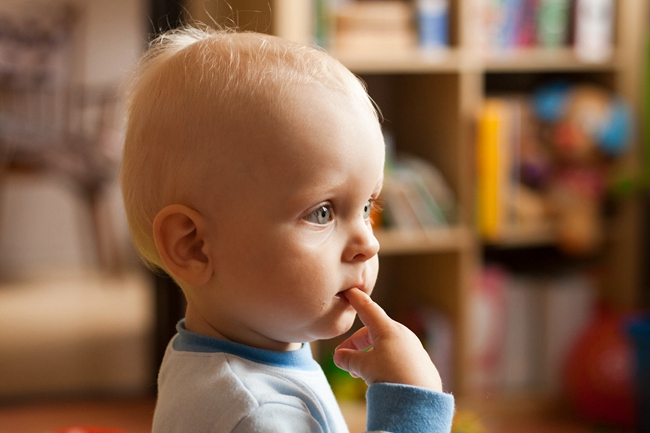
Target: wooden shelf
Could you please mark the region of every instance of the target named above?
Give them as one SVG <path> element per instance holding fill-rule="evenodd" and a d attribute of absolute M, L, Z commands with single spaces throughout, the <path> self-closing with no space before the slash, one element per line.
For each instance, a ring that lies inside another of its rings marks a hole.
<path fill-rule="evenodd" d="M 355 51 L 338 51 L 329 49 L 328 52 L 338 59 L 348 68 L 356 73 L 375 73 L 379 74 L 398 73 L 434 73 L 457 72 L 461 69 L 459 50 L 451 49 L 443 51 L 429 52 L 416 49 L 390 52 L 374 51 L 361 52 Z"/>
<path fill-rule="evenodd" d="M 328 52 L 337 58 L 347 67 L 357 73 L 374 74 L 403 73 L 458 73 L 467 70 L 492 73 L 566 72 L 613 72 L 618 69 L 616 57 L 600 62 L 589 62 L 579 59 L 571 47 L 553 49 L 534 48 L 485 53 L 473 53 L 468 50 L 461 50 L 453 48 L 444 51 L 428 52 L 416 49 L 401 51 L 386 52 L 371 50 L 365 52 L 328 50 Z"/>
<path fill-rule="evenodd" d="M 380 255 L 391 255 L 418 254 L 430 252 L 461 251 L 471 247 L 476 240 L 473 229 L 467 227 L 451 227 L 443 228 L 415 230 L 381 229 L 376 230 L 375 234 L 381 245 Z M 556 243 L 557 237 L 557 228 L 552 222 L 541 223 L 511 227 L 501 232 L 498 237 L 491 239 L 484 239 L 483 244 L 501 248 L 517 248 L 552 245 Z"/>
<path fill-rule="evenodd" d="M 515 248 L 539 246 L 552 245 L 556 243 L 557 239 L 557 229 L 554 223 L 550 222 L 541 223 L 509 227 L 504 230 L 496 237 L 492 239 L 485 239 L 484 244 L 497 247 L 506 248 Z"/>
<path fill-rule="evenodd" d="M 380 255 L 413 254 L 418 254 L 432 252 L 458 251 L 471 247 L 474 240 L 472 230 L 466 227 L 451 227 L 449 228 L 413 230 L 398 230 L 394 229 L 386 230 L 377 230 L 375 234 L 381 245 Z"/>
<path fill-rule="evenodd" d="M 603 72 L 614 71 L 618 68 L 614 57 L 606 61 L 597 63 L 584 61 L 578 58 L 571 47 L 554 49 L 542 48 L 535 48 L 515 50 L 511 50 L 486 54 L 483 60 L 483 69 L 487 72 L 535 72 L 540 71 L 544 72 L 581 71 L 596 71 Z"/>

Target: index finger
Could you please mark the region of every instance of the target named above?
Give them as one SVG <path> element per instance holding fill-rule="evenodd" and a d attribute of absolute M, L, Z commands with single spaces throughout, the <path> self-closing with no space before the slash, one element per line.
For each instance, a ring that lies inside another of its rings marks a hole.
<path fill-rule="evenodd" d="M 384 324 L 391 320 L 384 310 L 376 303 L 364 292 L 357 288 L 353 288 L 342 293 L 356 311 L 361 321 L 372 333 L 378 331 L 384 326 Z"/>

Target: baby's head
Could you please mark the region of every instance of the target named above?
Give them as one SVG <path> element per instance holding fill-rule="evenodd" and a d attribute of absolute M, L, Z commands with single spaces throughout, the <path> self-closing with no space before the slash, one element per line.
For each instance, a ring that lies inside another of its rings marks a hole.
<path fill-rule="evenodd" d="M 283 344 L 336 336 L 350 327 L 355 313 L 339 293 L 354 286 L 370 292 L 376 279 L 378 246 L 367 216 L 381 188 L 384 156 L 383 142 L 375 109 L 358 79 L 333 58 L 318 50 L 262 34 L 192 29 L 165 35 L 155 43 L 140 67 L 131 95 L 122 173 L 122 184 L 126 211 L 134 243 L 146 262 L 167 271 L 181 285 L 188 301 L 187 326 L 201 332 L 260 347 L 281 348 Z"/>
<path fill-rule="evenodd" d="M 262 34 L 191 29 L 165 34 L 154 42 L 141 64 L 131 94 L 128 129 L 122 174 L 127 213 L 136 247 L 148 264 L 165 269 L 154 243 L 152 225 L 156 215 L 165 205 L 186 199 L 185 195 L 198 193 L 202 197 L 233 186 L 211 181 L 223 164 L 232 164 L 233 153 L 241 144 L 242 136 L 253 131 L 263 136 L 267 127 L 273 128 L 272 117 L 281 116 L 290 95 L 310 87 L 320 87 L 338 95 L 364 101 L 370 110 L 374 109 L 358 80 L 340 64 L 324 53 L 314 49 Z M 268 124 L 260 126 L 258 116 L 270 116 Z M 270 144 L 258 141 L 250 150 Z"/>

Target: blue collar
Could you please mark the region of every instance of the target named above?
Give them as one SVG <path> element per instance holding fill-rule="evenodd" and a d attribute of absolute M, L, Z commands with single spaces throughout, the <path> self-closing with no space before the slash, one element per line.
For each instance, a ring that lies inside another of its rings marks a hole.
<path fill-rule="evenodd" d="M 179 351 L 209 353 L 228 353 L 255 362 L 271 366 L 305 370 L 315 370 L 321 368 L 313 358 L 309 344 L 303 344 L 302 348 L 294 351 L 274 351 L 256 348 L 233 342 L 203 335 L 188 331 L 185 327 L 185 321 L 183 318 L 176 326 L 178 334 L 173 341 L 173 348 Z"/>

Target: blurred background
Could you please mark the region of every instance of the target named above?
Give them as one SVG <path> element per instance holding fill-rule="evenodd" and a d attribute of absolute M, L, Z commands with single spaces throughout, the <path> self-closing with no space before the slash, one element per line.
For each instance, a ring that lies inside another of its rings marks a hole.
<path fill-rule="evenodd" d="M 323 47 L 359 76 L 381 109 L 388 155 L 382 214 L 373 215 L 382 265 L 374 296 L 380 304 L 419 335 L 441 373 L 446 390 L 456 395 L 458 409 L 453 432 L 563 431 L 650 431 L 650 291 L 648 219 L 648 110 L 650 5 L 644 0 L 3 0 L 0 4 L 0 432 L 68 432 L 73 427 L 126 433 L 150 432 L 157 368 L 184 307 L 182 296 L 170 279 L 144 270 L 130 242 L 117 181 L 124 128 L 123 93 L 130 73 L 151 39 L 164 30 L 195 21 L 269 33 Z M 363 430 L 365 385 L 335 368 L 330 360 L 335 341 L 318 343 L 315 349 L 353 431 Z"/>

